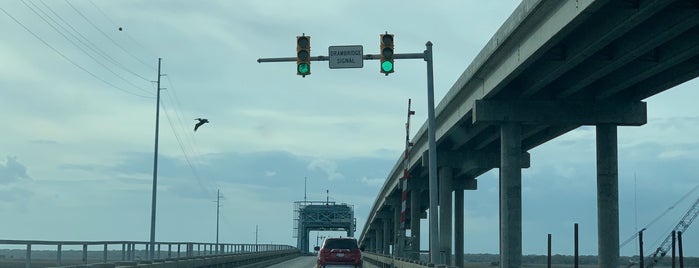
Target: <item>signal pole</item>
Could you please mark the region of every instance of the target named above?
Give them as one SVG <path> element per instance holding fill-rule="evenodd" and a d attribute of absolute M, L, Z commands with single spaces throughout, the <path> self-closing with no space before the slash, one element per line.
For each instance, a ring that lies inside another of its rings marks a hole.
<path fill-rule="evenodd" d="M 158 147 L 159 125 L 159 111 L 160 95 L 161 87 L 160 89 L 161 66 L 161 57 L 158 60 L 158 71 L 157 82 L 156 115 L 155 137 L 154 154 L 153 182 L 152 191 L 152 197 L 151 218 L 150 241 L 150 259 L 153 260 L 155 255 L 155 233 L 156 211 L 157 178 L 158 162 Z"/>
<path fill-rule="evenodd" d="M 384 54 L 374 55 L 370 54 L 362 55 L 362 60 L 381 60 L 383 56 L 386 63 L 385 56 L 393 55 L 392 59 L 423 59 L 427 65 L 427 84 L 428 106 L 428 161 L 429 165 L 428 169 L 429 179 L 429 219 L 430 263 L 437 264 L 441 264 L 440 237 L 438 210 L 438 188 L 437 177 L 436 130 L 434 104 L 433 56 L 432 49 L 433 44 L 429 41 L 426 44 L 426 50 L 421 53 L 405 53 L 393 54 L 392 47 L 394 43 L 393 36 L 387 33 L 382 35 L 382 42 L 384 42 L 383 36 L 390 36 L 390 54 Z M 257 63 L 270 62 L 299 62 L 299 60 L 310 65 L 310 61 L 331 61 L 331 56 L 316 56 L 307 58 L 305 54 L 294 57 L 272 58 L 258 58 Z M 382 69 L 382 73 L 388 75 L 389 71 L 393 71 L 393 61 L 390 61 L 390 68 Z M 305 76 L 310 74 L 310 66 L 307 74 L 300 73 L 299 68 L 300 64 L 297 64 L 297 74 Z M 380 44 L 388 45 L 389 42 Z M 449 252 L 444 254 L 452 254 Z"/>

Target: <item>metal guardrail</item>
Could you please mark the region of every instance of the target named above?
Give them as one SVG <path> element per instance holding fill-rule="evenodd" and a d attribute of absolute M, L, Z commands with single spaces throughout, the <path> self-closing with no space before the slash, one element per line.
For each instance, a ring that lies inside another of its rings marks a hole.
<path fill-rule="evenodd" d="M 56 266 L 66 265 L 66 261 L 76 265 L 76 259 L 69 260 L 63 258 L 66 251 L 63 246 L 82 246 L 81 259 L 77 259 L 78 264 L 99 263 L 105 263 L 121 261 L 149 260 L 148 254 L 150 242 L 138 241 L 56 241 L 34 240 L 0 240 L 0 246 L 9 245 L 23 245 L 26 251 L 24 260 L 26 268 L 31 268 L 33 260 L 37 261 L 40 259 L 32 258 L 32 246 L 55 246 L 55 262 Z M 239 244 L 184 242 L 155 242 L 155 260 L 169 260 L 202 256 L 207 256 L 277 251 L 284 251 L 294 249 L 294 247 L 287 245 L 259 244 Z M 101 252 L 102 256 L 94 257 Z M 41 258 L 42 261 L 52 261 Z M 71 254 L 76 250 L 70 250 Z M 95 251 L 95 247 L 100 248 Z"/>

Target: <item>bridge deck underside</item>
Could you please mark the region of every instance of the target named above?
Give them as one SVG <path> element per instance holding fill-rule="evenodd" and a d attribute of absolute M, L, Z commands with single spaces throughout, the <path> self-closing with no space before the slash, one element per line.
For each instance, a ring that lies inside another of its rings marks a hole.
<path fill-rule="evenodd" d="M 437 138 L 437 152 L 500 152 L 500 129 L 498 125 L 474 121 L 475 100 L 502 101 L 587 101 L 593 104 L 597 102 L 638 102 L 699 76 L 699 0 L 628 1 L 594 0 L 582 11 L 575 10 L 577 1 L 535 1 L 537 6 L 524 12 L 526 16 L 510 31 L 501 29 L 458 80 L 436 108 Z M 583 124 L 550 123 L 522 124 L 522 150 L 526 151 L 577 128 Z M 362 240 L 369 231 L 368 227 L 382 211 L 391 207 L 388 200 L 401 197 L 400 180 L 404 167 L 400 156 L 378 196 L 362 232 Z M 413 139 L 415 146 L 410 156 L 411 179 L 424 190 L 428 177 L 428 167 L 421 164 L 427 148 L 427 127 L 426 122 Z M 495 167 L 488 165 L 456 171 L 455 179 L 475 178 Z M 554 32 L 547 33 L 546 29 L 556 25 L 552 18 L 565 11 L 576 15 Z M 420 210 L 424 211 L 428 204 L 422 203 Z M 503 38 L 500 31 L 507 32 Z"/>
<path fill-rule="evenodd" d="M 541 100 L 640 101 L 649 97 L 699 76 L 699 3 L 695 1 L 657 1 L 651 4 L 644 0 L 639 7 L 625 1 L 603 1 L 594 13 L 579 19 L 584 21 L 579 23 L 573 22 L 551 39 L 483 98 L 490 100 Z M 470 111 L 438 139 L 438 151 L 499 151 L 500 141 L 500 131 L 496 125 L 473 123 L 472 111 Z M 526 151 L 579 127 L 581 125 L 537 124 L 523 126 L 522 149 Z M 470 171 L 458 175 L 474 178 L 491 168 Z M 413 165 L 413 173 L 421 174 L 420 178 L 426 178 L 427 170 L 420 165 Z"/>

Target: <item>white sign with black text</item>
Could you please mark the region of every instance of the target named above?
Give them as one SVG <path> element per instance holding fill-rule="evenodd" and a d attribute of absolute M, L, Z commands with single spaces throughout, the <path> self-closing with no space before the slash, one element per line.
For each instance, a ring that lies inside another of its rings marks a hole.
<path fill-rule="evenodd" d="M 329 69 L 350 68 L 363 68 L 363 45 L 348 45 L 346 46 L 329 46 Z"/>

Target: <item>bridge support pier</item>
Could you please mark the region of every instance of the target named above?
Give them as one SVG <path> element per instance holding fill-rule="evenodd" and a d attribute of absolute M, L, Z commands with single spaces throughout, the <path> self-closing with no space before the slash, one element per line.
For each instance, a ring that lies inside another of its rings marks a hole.
<path fill-rule="evenodd" d="M 394 237 L 393 242 L 393 256 L 399 257 L 403 257 L 403 252 L 405 231 L 401 227 L 401 200 L 396 198 L 393 204 L 394 213 L 393 222 L 393 233 Z"/>
<path fill-rule="evenodd" d="M 464 202 L 464 189 L 456 189 L 454 196 L 454 219 L 455 241 L 454 245 L 455 249 L 455 265 L 458 267 L 464 267 Z"/>
<path fill-rule="evenodd" d="M 409 179 L 410 184 L 410 220 L 411 240 L 412 246 L 410 250 L 412 251 L 410 258 L 414 260 L 420 260 L 420 221 L 422 212 L 420 208 L 420 195 L 421 191 L 417 186 L 415 179 Z"/>
<path fill-rule="evenodd" d="M 522 126 L 518 123 L 514 123 L 506 122 L 501 125 L 501 156 L 500 181 L 500 267 L 521 267 L 522 245 L 522 211 L 521 182 L 522 174 L 521 170 L 522 154 L 522 148 L 521 144 L 522 136 Z"/>
<path fill-rule="evenodd" d="M 383 237 L 382 242 L 383 240 L 382 250 L 383 254 L 387 255 L 390 254 L 390 248 L 391 240 L 392 228 L 390 220 L 388 218 L 384 218 L 383 220 L 382 218 L 383 230 Z"/>
<path fill-rule="evenodd" d="M 376 228 L 376 236 L 375 234 L 376 240 L 375 247 L 376 253 L 380 254 L 384 254 L 383 249 L 383 243 L 384 245 L 383 237 L 383 228 L 384 227 L 380 226 Z"/>
<path fill-rule="evenodd" d="M 598 263 L 600 268 L 615 268 L 619 266 L 619 230 L 618 189 L 618 162 L 617 139 L 617 129 L 616 125 L 608 124 L 601 124 L 596 126 L 597 172 L 597 195 L 598 217 Z"/>
<path fill-rule="evenodd" d="M 452 193 L 453 169 L 450 167 L 440 167 L 438 175 L 439 181 L 439 207 L 440 249 L 441 256 L 440 259 L 444 264 L 451 265 L 452 227 Z"/>

